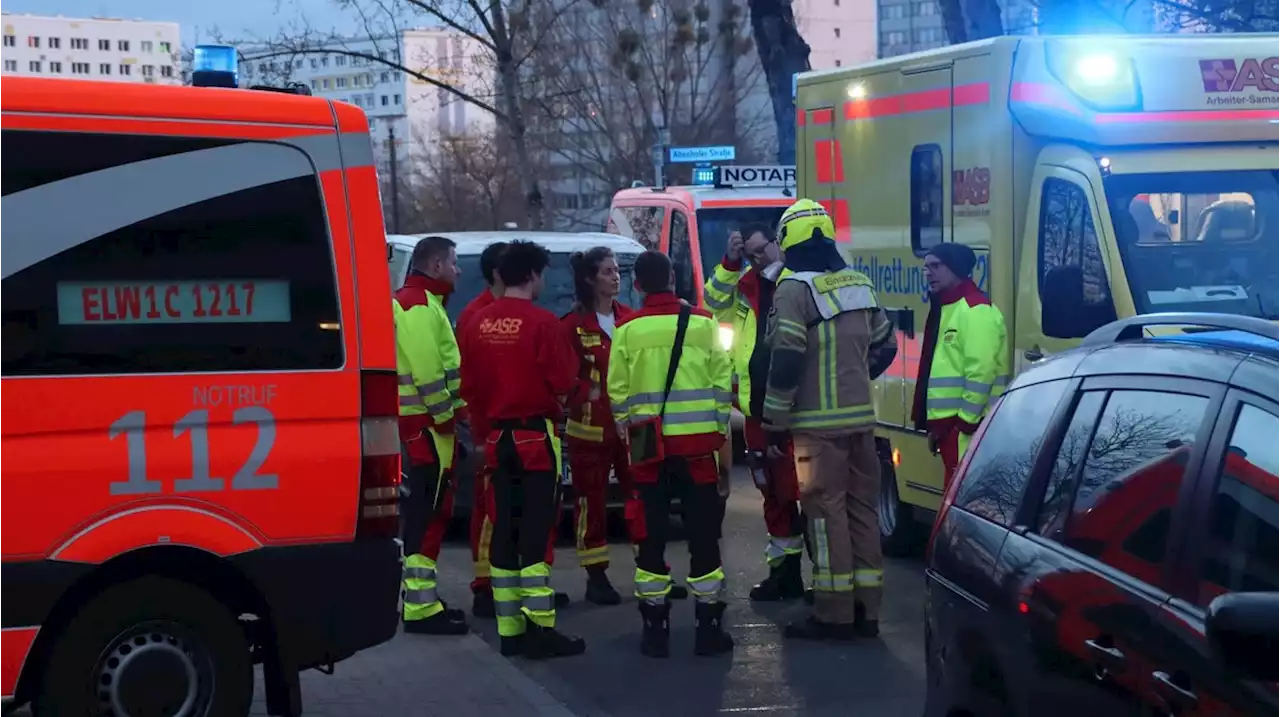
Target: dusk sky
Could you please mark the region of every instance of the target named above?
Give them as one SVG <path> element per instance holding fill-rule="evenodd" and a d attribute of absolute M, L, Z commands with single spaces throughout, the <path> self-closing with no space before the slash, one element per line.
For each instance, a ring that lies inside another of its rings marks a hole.
<path fill-rule="evenodd" d="M 180 24 L 184 43 L 189 45 L 199 40 L 210 40 L 209 34 L 215 27 L 227 38 L 246 37 L 250 35 L 268 36 L 304 15 L 312 27 L 327 30 L 335 28 L 344 32 L 354 32 L 357 26 L 350 11 L 343 11 L 334 0 L 219 0 L 212 2 L 193 0 L 4 0 L 3 7 L 4 12 L 75 17 L 106 17 L 176 22 Z"/>

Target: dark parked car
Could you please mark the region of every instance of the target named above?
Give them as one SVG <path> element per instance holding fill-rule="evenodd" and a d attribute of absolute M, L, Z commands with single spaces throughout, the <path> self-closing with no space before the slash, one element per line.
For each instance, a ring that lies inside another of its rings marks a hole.
<path fill-rule="evenodd" d="M 1245 317 L 1208 314 L 1157 314 L 1116 321 L 1090 334 L 1077 349 L 1035 363 L 1020 374 L 980 428 L 947 493 L 930 538 L 926 575 L 927 717 L 1127 717 L 1131 715 L 1275 715 L 1277 711 L 1277 466 L 1280 449 L 1276 323 Z"/>

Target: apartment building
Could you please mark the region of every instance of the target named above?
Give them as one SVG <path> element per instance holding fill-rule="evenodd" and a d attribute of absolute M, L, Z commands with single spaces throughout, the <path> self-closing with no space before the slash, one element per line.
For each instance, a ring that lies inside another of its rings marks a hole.
<path fill-rule="evenodd" d="M 878 19 L 878 53 L 880 57 L 889 57 L 942 47 L 948 44 L 938 0 L 875 0 Z M 1033 0 L 1007 0 L 1001 3 L 1004 27 L 1007 34 L 1027 34 L 1036 32 L 1038 25 L 1037 8 Z"/>
<path fill-rule="evenodd" d="M 3 46 L 0 50 L 4 76 L 35 76 L 168 84 L 181 83 L 179 68 L 180 33 L 178 23 L 107 18 L 71 18 L 2 13 Z"/>
<path fill-rule="evenodd" d="M 877 59 L 877 4 L 864 0 L 793 0 L 792 4 L 798 30 L 810 48 L 810 67 L 815 70 L 852 66 Z"/>
<path fill-rule="evenodd" d="M 493 102 L 493 63 L 484 47 L 473 39 L 450 29 L 409 29 L 396 36 L 352 38 L 294 54 L 265 46 L 240 46 L 240 85 L 295 83 L 307 85 L 315 96 L 349 102 L 363 109 L 369 118 L 380 175 L 387 181 L 393 149 L 401 183 L 411 178 L 416 160 L 441 136 L 473 133 L 482 136 L 492 133 L 494 116 L 415 75 L 403 72 L 390 65 L 400 65 L 428 77 L 435 78 L 487 102 Z"/>

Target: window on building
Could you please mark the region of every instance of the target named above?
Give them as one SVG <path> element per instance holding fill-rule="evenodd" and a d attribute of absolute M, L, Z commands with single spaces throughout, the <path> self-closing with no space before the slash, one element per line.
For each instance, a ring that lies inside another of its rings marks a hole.
<path fill-rule="evenodd" d="M 42 63 L 39 61 L 29 61 L 29 71 L 34 73 L 38 73 L 42 71 Z"/>
<path fill-rule="evenodd" d="M 71 38 L 71 49 L 76 50 L 89 50 L 89 42 L 88 38 Z"/>
<path fill-rule="evenodd" d="M 401 95 L 396 93 L 393 97 L 393 104 L 397 106 L 401 105 Z"/>
<path fill-rule="evenodd" d="M 310 65 L 311 69 L 316 69 L 318 66 L 318 60 L 315 58 L 311 58 L 310 61 Z"/>
<path fill-rule="evenodd" d="M 354 87 L 362 87 L 364 84 L 364 79 L 363 75 L 357 75 L 352 78 Z"/>
<path fill-rule="evenodd" d="M 351 102 L 358 107 L 362 107 L 362 96 L 357 95 L 351 98 Z"/>
<path fill-rule="evenodd" d="M 1097 422 L 1074 489 L 1075 493 L 1063 533 L 1065 545 L 1149 584 L 1160 586 L 1172 515 L 1196 439 L 1206 416 L 1209 399 L 1185 394 L 1139 390 L 1120 390 L 1111 392 Z"/>
<path fill-rule="evenodd" d="M 98 39 L 98 49 L 101 51 L 110 51 L 111 45 L 109 39 Z"/>
<path fill-rule="evenodd" d="M 90 64 L 86 62 L 72 62 L 71 69 L 72 74 L 78 74 L 87 75 L 90 71 Z"/>
<path fill-rule="evenodd" d="M 937 144 L 917 145 L 912 151 L 910 159 L 911 244 L 914 252 L 919 256 L 923 256 L 927 250 L 943 241 L 944 227 L 944 161 L 941 148 Z"/>
<path fill-rule="evenodd" d="M 117 45 L 118 51 L 125 52 L 130 51 L 130 40 L 118 40 Z"/>
<path fill-rule="evenodd" d="M 149 53 L 154 51 L 154 45 L 153 41 L 145 40 L 140 41 L 140 51 L 145 53 Z"/>
<path fill-rule="evenodd" d="M 380 102 L 381 106 L 385 107 L 389 105 L 389 95 L 381 95 Z"/>
<path fill-rule="evenodd" d="M 936 1 L 928 0 L 929 1 L 917 3 L 915 7 L 915 14 L 919 16 L 926 17 L 934 16 L 938 14 L 938 5 Z"/>
<path fill-rule="evenodd" d="M 174 71 L 172 66 L 168 65 L 164 65 L 160 66 L 160 75 L 166 78 L 170 78 L 174 76 Z"/>
<path fill-rule="evenodd" d="M 145 77 L 153 77 L 155 68 L 153 65 L 141 65 L 141 74 Z"/>
<path fill-rule="evenodd" d="M 119 74 L 123 76 L 131 76 L 131 65 L 125 64 L 121 64 L 119 67 Z"/>
<path fill-rule="evenodd" d="M 274 175 L 292 178 L 266 183 L 249 172 L 236 187 L 211 188 L 190 198 L 165 194 L 163 188 L 199 175 L 213 155 L 232 144 L 225 140 L 2 130 L 4 161 L 2 168 L 6 205 L 37 200 L 48 207 L 25 216 L 52 215 L 65 207 L 81 205 L 86 178 L 99 185 L 90 192 L 100 196 L 110 194 L 122 212 L 89 210 L 80 218 L 86 231 L 68 246 L 65 238 L 42 235 L 57 225 L 26 227 L 20 240 L 34 244 L 63 240 L 57 251 L 46 247 L 24 251 L 23 266 L 7 266 L 2 286 L 3 340 L 0 341 L 0 374 L 52 375 L 332 369 L 343 365 L 341 330 L 325 208 L 311 161 L 302 151 L 271 143 L 237 143 Z M 137 220 L 120 227 L 114 218 L 125 216 Z M 101 216 L 101 231 L 93 231 L 95 218 Z M 138 162 L 149 161 L 145 172 L 136 169 Z"/>
<path fill-rule="evenodd" d="M 347 87 L 347 78 L 343 77 L 340 77 L 335 79 L 335 86 L 340 89 Z"/>
<path fill-rule="evenodd" d="M 345 55 L 339 55 L 335 57 L 334 62 L 335 66 L 341 67 L 347 65 L 348 59 Z"/>
<path fill-rule="evenodd" d="M 61 38 L 51 37 L 47 39 L 48 49 L 61 49 Z"/>
<path fill-rule="evenodd" d="M 834 29 L 833 27 L 834 32 L 834 36 L 837 38 L 841 38 L 841 30 L 839 27 L 835 27 Z"/>
<path fill-rule="evenodd" d="M 111 75 L 112 65 L 109 63 L 100 63 L 99 68 L 99 74 L 104 75 Z"/>
<path fill-rule="evenodd" d="M 38 36 L 28 36 L 27 41 L 28 47 L 33 48 L 41 48 L 41 38 Z"/>
<path fill-rule="evenodd" d="M 329 56 L 325 56 L 321 58 L 321 66 L 327 68 L 329 65 Z"/>
<path fill-rule="evenodd" d="M 294 69 L 301 69 L 303 66 L 303 60 L 299 59 L 297 59 L 294 64 Z"/>
<path fill-rule="evenodd" d="M 1095 231 L 1091 205 L 1082 186 L 1062 179 L 1050 178 L 1044 182 L 1041 196 L 1039 249 L 1041 314 L 1041 325 L 1047 335 L 1059 338 L 1079 338 L 1116 318 L 1098 239 Z"/>
<path fill-rule="evenodd" d="M 3 37 L 3 47 L 16 47 L 16 36 L 11 34 L 4 34 Z"/>
<path fill-rule="evenodd" d="M 835 67 L 841 67 L 842 65 L 842 60 L 838 59 L 834 60 Z"/>
<path fill-rule="evenodd" d="M 388 82 L 390 78 L 390 72 L 384 71 L 380 73 L 380 82 Z"/>
<path fill-rule="evenodd" d="M 18 64 L 16 60 L 4 60 L 3 67 L 5 72 L 16 72 L 18 68 Z"/>
<path fill-rule="evenodd" d="M 170 42 L 166 41 L 160 41 L 159 46 L 160 52 L 165 53 L 172 53 L 172 46 Z"/>
<path fill-rule="evenodd" d="M 330 88 L 330 80 L 328 79 L 323 79 L 321 82 L 322 88 L 326 90 Z"/>

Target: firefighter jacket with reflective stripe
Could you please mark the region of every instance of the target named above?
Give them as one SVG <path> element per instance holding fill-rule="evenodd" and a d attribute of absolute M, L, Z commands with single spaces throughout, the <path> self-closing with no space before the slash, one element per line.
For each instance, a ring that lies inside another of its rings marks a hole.
<path fill-rule="evenodd" d="M 451 426 L 455 411 L 464 406 L 459 393 L 459 349 L 443 303 L 452 286 L 415 273 L 408 278 L 404 286 L 394 294 L 393 309 L 396 337 L 397 368 L 399 377 L 399 410 L 402 424 L 411 422 L 416 429 Z"/>
<path fill-rule="evenodd" d="M 767 375 L 767 350 L 764 346 L 764 332 L 758 331 L 759 316 L 767 313 L 772 305 L 774 282 L 753 267 L 741 270 L 742 262 L 730 263 L 727 258 L 714 267 L 714 273 L 704 286 L 704 303 L 718 322 L 731 324 L 733 333 L 733 344 L 729 351 L 732 364 L 737 405 L 745 416 L 757 414 L 764 394 L 764 385 Z M 780 264 L 763 271 L 776 279 Z M 756 357 L 757 348 L 762 354 Z"/>
<path fill-rule="evenodd" d="M 600 325 L 595 311 L 574 309 L 560 318 L 561 325 L 578 358 L 577 380 L 567 399 L 568 419 L 565 432 L 571 441 L 583 441 L 599 443 L 617 436 L 611 409 L 607 381 L 612 340 Z M 632 314 L 632 310 L 614 301 L 612 305 L 615 326 Z M 599 395 L 593 400 L 590 393 L 595 389 Z"/>
<path fill-rule="evenodd" d="M 719 326 L 707 311 L 694 308 L 690 317 L 677 370 L 667 402 L 663 422 L 664 452 L 672 455 L 699 456 L 719 450 L 728 431 L 732 398 L 730 361 L 719 340 Z M 646 296 L 642 309 L 617 325 L 609 359 L 608 386 L 615 422 L 620 425 L 659 416 L 681 303 L 671 292 Z"/>
<path fill-rule="evenodd" d="M 762 416 L 767 428 L 787 428 L 798 431 L 834 434 L 873 428 L 875 419 L 871 396 L 872 364 L 875 356 L 897 350 L 892 325 L 878 303 L 869 277 L 849 269 L 830 272 L 795 272 L 786 268 L 780 276 L 768 322 L 767 337 L 772 357 Z"/>
<path fill-rule="evenodd" d="M 936 296 L 927 321 L 923 359 L 933 358 L 921 366 L 921 376 L 917 379 L 915 405 L 919 406 L 921 385 L 925 386 L 924 411 L 927 423 L 935 427 L 949 419 L 959 419 L 958 429 L 971 434 L 985 415 L 992 400 L 1002 394 L 1009 380 L 1007 336 L 1003 315 L 969 279 L 944 295 Z"/>

